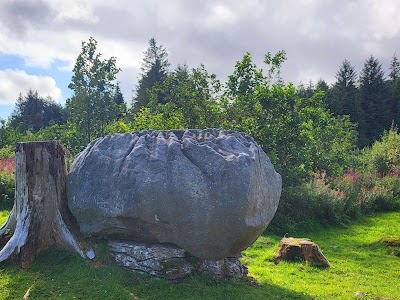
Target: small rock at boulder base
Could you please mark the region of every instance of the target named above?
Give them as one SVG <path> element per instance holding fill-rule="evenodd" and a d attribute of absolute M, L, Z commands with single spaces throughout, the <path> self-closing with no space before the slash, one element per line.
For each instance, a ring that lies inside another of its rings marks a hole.
<path fill-rule="evenodd" d="M 167 243 L 174 244 L 198 258 L 216 260 L 235 256 L 254 242 L 271 221 L 277 209 L 281 192 L 281 177 L 274 169 L 268 157 L 251 137 L 234 131 L 226 131 L 214 129 L 198 130 L 143 131 L 135 133 L 117 134 L 97 139 L 88 145 L 86 149 L 77 156 L 71 168 L 67 184 L 68 204 L 84 235 L 130 240 L 152 243 Z"/>
<path fill-rule="evenodd" d="M 247 267 L 243 266 L 238 258 L 225 258 L 221 260 L 205 260 L 201 262 L 199 269 L 200 272 L 208 273 L 214 276 L 222 278 L 230 278 L 234 277 L 236 278 L 240 278 L 247 275 L 248 271 Z"/>

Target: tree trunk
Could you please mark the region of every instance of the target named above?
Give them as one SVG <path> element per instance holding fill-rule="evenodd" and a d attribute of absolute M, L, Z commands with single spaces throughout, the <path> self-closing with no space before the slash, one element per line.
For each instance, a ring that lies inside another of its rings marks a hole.
<path fill-rule="evenodd" d="M 16 190 L 14 206 L 6 223 L 0 230 L 0 239 L 9 231 L 12 235 L 0 252 L 0 262 L 14 256 L 21 257 L 22 267 L 27 267 L 34 259 L 37 254 L 52 246 L 56 246 L 74 250 L 84 258 L 84 254 L 74 236 L 79 235 L 76 223 L 67 205 L 66 194 L 66 178 L 67 174 L 64 151 L 58 142 L 51 141 L 47 142 L 38 142 L 18 143 L 16 149 Z"/>

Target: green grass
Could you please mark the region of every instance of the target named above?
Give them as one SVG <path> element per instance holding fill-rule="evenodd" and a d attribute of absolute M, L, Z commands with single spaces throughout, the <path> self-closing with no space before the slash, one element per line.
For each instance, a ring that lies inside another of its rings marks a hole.
<path fill-rule="evenodd" d="M 329 269 L 318 269 L 304 266 L 301 262 L 291 263 L 282 262 L 276 265 L 271 260 L 281 237 L 270 235 L 260 237 L 253 246 L 244 252 L 243 262 L 248 266 L 250 275 L 254 277 L 261 286 L 254 285 L 250 280 L 237 280 L 223 281 L 200 275 L 194 275 L 180 283 L 172 284 L 166 281 L 130 273 L 112 264 L 93 266 L 74 254 L 62 250 L 52 249 L 39 256 L 29 269 L 23 270 L 17 262 L 0 262 L 0 299 L 20 299 L 31 286 L 29 299 L 353 299 L 356 291 L 364 292 L 365 296 L 356 299 L 400 299 L 399 281 L 400 277 L 400 258 L 393 255 L 383 243 L 377 243 L 383 237 L 400 235 L 400 212 L 394 212 L 361 219 L 344 229 L 336 228 L 321 230 L 307 236 L 319 244 L 325 255 L 334 266 Z M 6 220 L 7 214 L 0 211 L 0 224 Z"/>
<path fill-rule="evenodd" d="M 400 258 L 393 255 L 391 251 L 382 244 L 376 243 L 384 236 L 398 236 L 400 232 L 400 212 L 394 212 L 367 218 L 363 218 L 345 229 L 334 228 L 306 235 L 320 246 L 324 254 L 333 265 L 333 268 L 323 270 L 305 266 L 301 263 L 288 263 L 282 262 L 276 265 L 271 261 L 280 238 L 276 236 L 266 236 L 259 238 L 255 244 L 245 252 L 243 262 L 249 267 L 250 275 L 254 276 L 261 283 L 268 283 L 287 287 L 296 292 L 305 293 L 315 299 L 352 299 L 354 292 L 359 291 L 367 295 L 366 299 L 376 299 L 381 298 L 400 299 L 399 281 L 400 277 Z"/>
<path fill-rule="evenodd" d="M 5 210 L 0 210 L 0 226 L 6 222 L 9 214 L 9 211 Z"/>

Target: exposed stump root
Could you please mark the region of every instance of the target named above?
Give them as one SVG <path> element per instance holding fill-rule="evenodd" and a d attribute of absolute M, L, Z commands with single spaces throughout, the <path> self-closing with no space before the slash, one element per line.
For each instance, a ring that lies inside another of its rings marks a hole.
<path fill-rule="evenodd" d="M 49 142 L 38 142 L 18 143 L 16 149 L 16 190 L 14 206 L 5 225 L 0 230 L 0 262 L 13 257 L 21 258 L 23 268 L 27 267 L 34 259 L 38 253 L 52 246 L 67 248 L 77 252 L 84 258 L 84 253 L 76 238 L 80 233 L 67 206 L 66 197 L 66 178 L 67 174 L 64 151 L 57 141 Z"/>
<path fill-rule="evenodd" d="M 277 263 L 281 260 L 289 261 L 304 260 L 308 266 L 309 265 L 324 268 L 332 266 L 330 262 L 326 259 L 318 245 L 309 239 L 305 238 L 283 238 L 280 242 L 279 247 L 276 253 L 274 258 L 274 262 Z"/>

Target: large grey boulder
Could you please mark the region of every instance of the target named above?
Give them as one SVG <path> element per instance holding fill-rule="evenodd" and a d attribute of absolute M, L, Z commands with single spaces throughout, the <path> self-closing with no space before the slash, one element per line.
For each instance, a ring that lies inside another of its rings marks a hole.
<path fill-rule="evenodd" d="M 251 137 L 237 132 L 208 129 L 202 130 L 143 131 L 136 133 L 118 134 L 97 139 L 78 155 L 71 168 L 67 183 L 68 205 L 79 224 L 82 233 L 91 236 L 107 236 L 112 238 L 132 240 L 151 243 L 168 243 L 176 245 L 194 256 L 203 259 L 220 259 L 234 256 L 249 246 L 264 231 L 276 212 L 281 191 L 281 177 L 274 169 L 268 157 Z"/>

